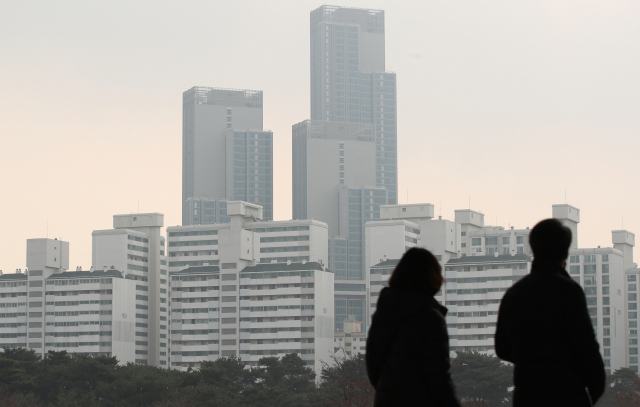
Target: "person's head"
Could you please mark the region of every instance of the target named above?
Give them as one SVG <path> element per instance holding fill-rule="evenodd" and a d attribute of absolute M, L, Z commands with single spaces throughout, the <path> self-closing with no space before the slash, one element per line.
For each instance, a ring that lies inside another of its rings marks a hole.
<path fill-rule="evenodd" d="M 412 290 L 426 292 L 432 295 L 438 291 L 444 281 L 441 271 L 441 267 L 434 255 L 425 249 L 419 248 L 410 248 L 403 256 L 393 272 L 389 280 L 389 286 L 407 291 Z"/>
<path fill-rule="evenodd" d="M 553 263 L 561 263 L 566 260 L 572 239 L 572 234 L 570 229 L 564 226 L 556 219 L 545 219 L 537 224 L 532 230 L 529 237 L 529 241 L 535 260 Z"/>

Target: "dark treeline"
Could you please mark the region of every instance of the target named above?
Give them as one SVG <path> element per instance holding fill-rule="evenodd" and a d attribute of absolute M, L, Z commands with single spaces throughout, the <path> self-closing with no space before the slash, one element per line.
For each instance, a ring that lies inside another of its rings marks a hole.
<path fill-rule="evenodd" d="M 186 372 L 133 364 L 119 365 L 115 357 L 72 356 L 64 352 L 49 352 L 43 360 L 30 349 L 5 349 L 0 355 L 0 406 L 7 407 L 263 407 L 331 406 L 358 407 L 372 406 L 375 393 L 367 378 L 364 355 L 335 358 L 332 364 L 323 367 L 320 384 L 316 385 L 315 374 L 298 355 L 290 354 L 279 359 L 275 357 L 261 358 L 261 368 L 246 369 L 237 358 L 222 358 L 212 362 L 203 362 L 199 369 Z M 466 407 L 511 406 L 512 366 L 501 363 L 497 358 L 474 352 L 458 352 L 458 356 L 452 360 L 452 374 L 458 394 Z M 628 369 L 620 369 L 609 377 L 610 386 L 598 406 L 614 407 L 640 406 L 637 390 L 639 383 L 636 373 Z"/>

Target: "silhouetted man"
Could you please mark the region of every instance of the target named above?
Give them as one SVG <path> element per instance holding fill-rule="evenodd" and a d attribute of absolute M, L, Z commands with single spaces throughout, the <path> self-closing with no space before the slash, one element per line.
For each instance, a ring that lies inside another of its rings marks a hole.
<path fill-rule="evenodd" d="M 499 357 L 515 364 L 514 375 L 514 407 L 535 406 L 577 406 L 592 406 L 604 392 L 605 382 L 604 366 L 588 312 L 584 293 L 581 287 L 571 279 L 564 269 L 572 237 L 570 230 L 554 219 L 546 219 L 537 224 L 530 233 L 529 241 L 534 255 L 531 272 L 511 287 L 503 297 L 500 308 L 495 339 L 495 349 Z"/>

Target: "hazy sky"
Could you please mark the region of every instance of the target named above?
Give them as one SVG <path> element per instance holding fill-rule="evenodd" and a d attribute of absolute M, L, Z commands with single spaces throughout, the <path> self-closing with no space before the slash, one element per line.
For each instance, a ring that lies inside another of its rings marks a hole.
<path fill-rule="evenodd" d="M 112 227 L 112 214 L 140 212 L 164 212 L 166 227 L 181 222 L 181 93 L 194 85 L 264 90 L 264 126 L 274 132 L 275 220 L 291 218 L 291 125 L 309 117 L 309 12 L 322 4 L 314 1 L 51 1 L 5 0 L 0 3 L 0 249 L 0 269 L 9 272 L 25 267 L 26 238 L 47 237 L 61 238 L 70 242 L 70 266 L 91 266 L 91 231 Z M 551 204 L 567 202 L 581 208 L 580 247 L 611 246 L 611 230 L 623 227 L 640 234 L 639 189 L 640 167 L 635 161 L 640 145 L 640 1 L 401 1 L 355 0 L 335 5 L 385 9 L 387 69 L 398 74 L 398 144 L 400 201 L 433 203 L 444 218 L 453 219 L 453 210 L 470 206 L 486 214 L 486 223 L 523 228 L 551 215 Z"/>

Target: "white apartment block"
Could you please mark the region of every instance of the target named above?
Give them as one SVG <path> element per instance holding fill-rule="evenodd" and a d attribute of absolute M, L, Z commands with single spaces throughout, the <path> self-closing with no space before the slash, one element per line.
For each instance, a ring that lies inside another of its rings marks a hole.
<path fill-rule="evenodd" d="M 198 367 L 200 362 L 225 357 L 236 356 L 248 366 L 258 366 L 260 358 L 270 356 L 281 357 L 289 353 L 298 353 L 319 375 L 323 361 L 328 361 L 333 349 L 333 273 L 317 262 L 302 262 L 273 263 L 249 265 L 236 272 L 228 272 L 216 266 L 189 267 L 171 274 L 172 301 L 171 338 L 171 367 L 184 370 L 190 367 Z"/>
<path fill-rule="evenodd" d="M 605 368 L 609 373 L 623 367 L 627 367 L 626 358 L 627 336 L 626 331 L 625 312 L 623 256 L 621 252 L 613 248 L 596 248 L 594 249 L 571 249 L 567 263 L 567 271 L 573 279 L 583 287 L 586 297 L 588 310 L 598 341 L 601 345 L 601 350 L 605 364 Z"/>
<path fill-rule="evenodd" d="M 328 265 L 328 241 L 327 226 L 322 222 L 311 220 L 279 221 L 260 222 L 249 219 L 241 225 L 251 242 L 251 260 L 263 263 L 269 263 L 273 261 L 286 262 L 316 261 Z M 176 272 L 187 266 L 220 265 L 221 244 L 219 236 L 232 228 L 230 223 L 219 224 L 167 227 L 168 241 L 168 268 L 170 272 Z"/>
<path fill-rule="evenodd" d="M 197 366 L 200 361 L 235 355 L 249 365 L 255 365 L 260 357 L 291 351 L 297 353 L 319 372 L 321 361 L 328 357 L 333 348 L 333 273 L 326 269 L 328 250 L 328 229 L 325 223 L 313 220 L 277 221 L 261 222 L 262 206 L 239 201 L 227 202 L 227 213 L 231 222 L 226 224 L 168 227 L 169 269 L 172 279 L 172 308 L 171 366 L 178 368 Z M 191 313 L 203 314 L 191 317 Z"/>
<path fill-rule="evenodd" d="M 136 314 L 147 313 L 136 308 L 136 298 L 139 282 L 130 278 L 126 278 L 126 274 L 115 269 L 82 271 L 79 267 L 74 271 L 67 271 L 69 246 L 67 242 L 50 239 L 28 239 L 27 244 L 27 263 L 31 268 L 22 273 L 0 275 L 0 347 L 28 347 L 41 356 L 50 350 L 57 351 L 65 350 L 75 354 L 117 356 L 121 363 L 133 362 L 144 363 L 136 353 L 135 341 L 142 339 L 135 336 L 137 328 L 134 324 Z"/>
<path fill-rule="evenodd" d="M 158 213 L 139 213 L 141 214 L 113 215 L 113 229 L 92 231 L 92 267 L 97 270 L 104 268 L 122 270 L 128 279 L 136 280 L 136 309 L 142 311 L 134 313 L 137 339 L 135 353 L 137 362 L 158 366 L 168 366 L 168 326 L 169 322 L 168 301 L 168 273 L 165 254 L 165 238 L 160 234 L 163 223 L 163 215 Z"/>
<path fill-rule="evenodd" d="M 531 257 L 525 254 L 501 255 L 495 254 L 491 256 L 468 256 L 449 260 L 445 267 L 445 304 L 449 311 L 446 317 L 450 340 L 450 351 L 462 350 L 467 351 L 474 350 L 493 353 L 495 332 L 499 307 L 503 295 L 514 283 L 529 273 L 531 265 Z"/>

